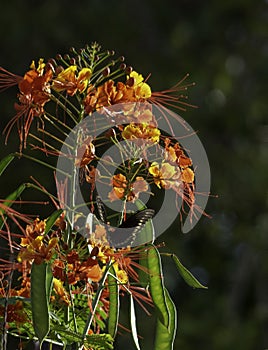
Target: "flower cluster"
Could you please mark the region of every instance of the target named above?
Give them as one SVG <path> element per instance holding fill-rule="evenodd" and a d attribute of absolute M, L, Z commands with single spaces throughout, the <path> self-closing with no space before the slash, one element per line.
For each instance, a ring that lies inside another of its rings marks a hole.
<path fill-rule="evenodd" d="M 193 84 L 183 85 L 184 79 L 173 88 L 160 92 L 154 92 L 144 77 L 125 64 L 123 56 L 114 60 L 114 51 L 101 51 L 100 46 L 95 43 L 80 50 L 72 48 L 70 54 L 45 61 L 40 58 L 37 64 L 33 61 L 28 71 L 21 77 L 0 68 L 0 91 L 12 85 L 18 85 L 18 100 L 15 104 L 16 115 L 10 120 L 5 129 L 7 139 L 13 127 L 17 125 L 20 141 L 20 155 L 36 160 L 28 155 L 29 147 L 43 151 L 48 155 L 63 157 L 70 168 L 61 170 L 62 178 L 57 180 L 58 195 L 48 193 L 46 189 L 36 182 L 33 186 L 49 196 L 58 209 L 45 219 L 25 219 L 26 227 L 16 222 L 19 233 L 6 230 L 12 253 L 17 250 L 16 262 L 1 261 L 3 273 L 1 279 L 0 298 L 11 301 L 0 305 L 0 316 L 4 321 L 4 327 L 8 330 L 18 329 L 17 333 L 31 338 L 35 336 L 42 342 L 44 338 L 55 342 L 60 339 L 63 344 L 77 343 L 87 349 L 94 349 L 94 340 L 99 345 L 104 339 L 89 337 L 104 334 L 107 322 L 110 336 L 104 348 L 111 346 L 110 341 L 115 337 L 117 328 L 119 295 L 128 294 L 146 310 L 144 303 L 160 306 L 155 288 L 162 286 L 162 295 L 167 295 L 162 282 L 161 265 L 153 234 L 148 236 L 148 232 L 153 232 L 152 219 L 154 211 L 143 206 L 136 215 L 129 215 L 129 205 L 141 206 L 143 196 L 155 195 L 161 191 L 172 191 L 187 204 L 191 213 L 195 205 L 195 174 L 191 158 L 176 139 L 171 126 L 168 134 L 160 129 L 159 120 L 166 120 L 169 127 L 167 106 L 173 106 L 182 110 L 189 105 L 181 92 Z M 38 297 L 47 313 L 47 332 L 40 334 L 41 325 L 36 320 Z M 11 281 L 5 283 L 15 269 L 20 273 L 19 284 L 14 287 Z M 146 224 L 147 229 L 146 238 L 141 244 L 131 247 Z M 117 227 L 132 230 L 130 238 L 124 236 L 120 243 Z M 121 212 L 109 211 L 109 204 L 122 203 Z M 77 201 L 77 183 L 84 194 L 84 203 Z M 120 162 L 116 161 L 114 154 L 104 154 L 111 146 L 120 156 Z M 97 186 L 103 189 L 102 203 L 98 199 Z M 161 318 L 164 328 L 168 325 L 163 311 Z M 34 131 L 32 125 L 36 120 L 39 127 Z M 35 281 L 45 282 L 39 289 Z M 8 215 L 1 208 L 1 215 Z M 90 125 L 83 122 L 90 119 Z M 47 123 L 51 129 L 46 130 Z M 67 138 L 69 132 L 73 137 Z M 109 222 L 114 228 L 108 227 Z"/>

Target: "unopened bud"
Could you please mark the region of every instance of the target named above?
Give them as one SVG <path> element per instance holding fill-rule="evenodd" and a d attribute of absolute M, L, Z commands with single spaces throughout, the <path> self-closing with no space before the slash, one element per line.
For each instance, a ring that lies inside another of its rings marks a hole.
<path fill-rule="evenodd" d="M 45 71 L 47 71 L 52 70 L 50 71 L 55 72 L 55 67 L 49 62 L 48 62 L 45 67 Z"/>
<path fill-rule="evenodd" d="M 70 58 L 70 63 L 71 65 L 75 65 L 76 63 L 76 62 L 75 58 Z"/>
<path fill-rule="evenodd" d="M 65 69 L 61 66 L 57 66 L 59 67 L 56 67 L 55 74 L 56 72 L 56 76 L 57 75 L 63 71 Z"/>
<path fill-rule="evenodd" d="M 108 67 L 107 67 L 102 71 L 102 75 L 105 77 L 109 76 L 110 72 L 110 68 Z"/>
<path fill-rule="evenodd" d="M 133 70 L 134 69 L 130 66 L 127 66 L 125 70 L 125 73 L 129 75 Z"/>

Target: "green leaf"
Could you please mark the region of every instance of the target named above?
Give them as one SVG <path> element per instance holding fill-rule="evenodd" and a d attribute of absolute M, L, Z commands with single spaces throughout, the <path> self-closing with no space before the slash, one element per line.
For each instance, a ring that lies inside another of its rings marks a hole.
<path fill-rule="evenodd" d="M 168 328 L 158 319 L 157 320 L 156 330 L 155 343 L 154 350 L 172 350 L 177 328 L 177 315 L 176 308 L 166 288 L 165 289 L 165 296 L 167 305 L 169 310 L 170 318 L 170 324 Z"/>
<path fill-rule="evenodd" d="M 140 243 L 138 241 L 137 244 L 142 244 L 149 242 L 153 242 L 155 239 L 155 233 L 153 224 L 152 219 L 149 219 L 142 228 L 139 233 L 139 239 Z M 142 210 L 148 207 L 140 200 L 138 198 L 135 202 L 136 206 L 137 206 L 138 210 Z"/>
<path fill-rule="evenodd" d="M 118 323 L 119 315 L 119 286 L 115 277 L 116 274 L 113 266 L 111 266 L 109 270 L 108 280 L 109 296 L 109 303 L 108 328 L 108 332 L 113 338 L 116 336 Z"/>
<path fill-rule="evenodd" d="M 165 294 L 165 290 L 163 280 L 163 276 L 161 260 L 160 255 L 156 247 L 151 243 L 148 247 L 147 253 L 148 259 L 147 257 L 149 277 L 149 282 L 152 299 L 154 303 L 158 316 L 158 317 L 165 327 L 169 327 L 170 318 L 169 311 L 167 303 Z"/>
<path fill-rule="evenodd" d="M 62 213 L 63 211 L 64 210 L 61 209 L 57 210 L 50 215 L 48 219 L 47 217 L 45 229 L 45 234 L 47 234 L 53 226 L 54 225 L 56 221 Z"/>
<path fill-rule="evenodd" d="M 51 266 L 44 262 L 38 265 L 38 264 L 33 263 L 31 271 L 31 297 L 32 317 L 33 325 L 35 333 L 41 344 L 48 333 L 50 329 L 49 310 L 49 302 L 51 293 L 53 278 Z"/>
<path fill-rule="evenodd" d="M 8 155 L 0 161 L 0 175 L 1 175 L 9 164 L 14 158 L 15 156 L 12 154 L 10 154 Z"/>
<path fill-rule="evenodd" d="M 110 350 L 114 349 L 113 344 L 113 338 L 108 334 L 90 334 L 92 335 L 87 335 L 86 338 L 84 345 L 89 348 L 96 350 Z"/>
<path fill-rule="evenodd" d="M 63 317 L 61 320 L 57 320 L 57 324 L 52 324 L 51 329 L 51 333 L 55 336 L 56 334 L 56 339 L 60 339 L 61 342 L 66 345 L 70 345 L 74 343 L 81 343 L 82 341 L 82 336 L 80 333 L 70 330 L 70 328 L 69 324 L 64 322 Z M 53 322 L 53 313 L 51 319 Z"/>
<path fill-rule="evenodd" d="M 180 274 L 186 283 L 190 286 L 194 288 L 198 288 L 207 289 L 207 287 L 203 285 L 193 276 L 189 270 L 187 270 L 185 266 L 181 263 L 179 259 L 176 255 L 172 254 L 172 258 L 175 263 L 178 270 Z"/>
<path fill-rule="evenodd" d="M 135 345 L 137 349 L 137 350 L 141 350 L 140 349 L 138 338 L 136 323 L 135 307 L 134 303 L 133 296 L 134 295 L 130 294 L 130 319 L 132 335 Z"/>
<path fill-rule="evenodd" d="M 22 184 L 13 192 L 7 196 L 2 204 L 7 207 L 11 207 L 11 206 L 15 200 L 19 197 L 26 187 L 26 185 L 24 184 Z M 5 217 L 4 213 L 6 212 L 2 209 L 0 209 L 0 229 L 2 229 L 4 223 Z"/>

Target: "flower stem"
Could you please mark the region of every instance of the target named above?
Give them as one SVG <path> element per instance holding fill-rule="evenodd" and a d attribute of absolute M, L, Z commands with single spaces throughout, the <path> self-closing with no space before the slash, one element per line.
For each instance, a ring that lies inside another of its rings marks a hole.
<path fill-rule="evenodd" d="M 101 279 L 99 282 L 99 286 L 96 292 L 95 298 L 94 299 L 92 303 L 92 310 L 89 314 L 82 336 L 82 344 L 79 349 L 80 350 L 84 349 L 83 348 L 83 343 L 88 333 L 92 323 L 101 295 L 105 285 L 105 282 L 109 272 L 109 270 L 112 264 L 112 261 L 109 261 L 106 266 L 105 270 Z"/>

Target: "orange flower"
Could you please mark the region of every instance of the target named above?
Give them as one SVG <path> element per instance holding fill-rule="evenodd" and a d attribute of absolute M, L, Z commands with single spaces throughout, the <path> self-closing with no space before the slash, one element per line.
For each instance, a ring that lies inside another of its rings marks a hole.
<path fill-rule="evenodd" d="M 73 65 L 72 65 L 58 74 L 58 75 L 53 81 L 52 86 L 54 90 L 59 92 L 66 91 L 71 96 L 76 95 L 74 94 L 78 91 L 81 93 L 85 91 L 87 87 L 89 80 L 91 76 L 92 72 L 90 68 L 83 68 L 78 74 L 78 76 L 76 76 L 77 66 Z"/>
<path fill-rule="evenodd" d="M 75 284 L 79 281 L 88 281 L 89 278 L 94 282 L 98 282 L 102 276 L 102 271 L 98 263 L 96 256 L 90 256 L 85 260 L 81 260 L 78 252 L 73 249 L 67 254 L 66 258 L 61 259 L 56 259 L 53 263 L 53 275 L 61 281 L 64 282 L 67 280 L 69 284 Z"/>
<path fill-rule="evenodd" d="M 42 221 L 38 218 L 36 218 L 33 223 L 27 225 L 25 231 L 26 238 L 21 238 L 21 243 L 19 244 L 23 247 L 28 245 L 33 240 L 39 236 L 40 236 L 44 235 L 46 224 L 46 222 L 42 220 Z"/>
<path fill-rule="evenodd" d="M 194 181 L 194 173 L 192 169 L 188 168 L 184 169 L 183 168 L 181 175 L 181 180 L 186 183 L 193 183 Z"/>
<path fill-rule="evenodd" d="M 102 276 L 102 271 L 97 261 L 89 257 L 86 261 L 82 263 L 78 271 L 79 276 L 80 278 L 80 280 L 87 280 L 89 279 L 94 282 L 98 282 L 101 278 Z"/>
<path fill-rule="evenodd" d="M 108 197 L 108 199 L 112 202 L 116 200 L 123 199 L 125 195 L 125 190 L 122 186 L 121 188 L 119 187 L 115 187 L 109 192 Z"/>
<path fill-rule="evenodd" d="M 120 173 L 121 174 L 114 175 L 112 179 L 112 184 L 113 188 L 111 192 L 109 192 L 108 197 L 111 201 L 113 201 L 121 199 L 121 200 L 126 196 L 127 201 L 133 201 L 138 198 L 140 192 L 146 192 L 148 189 L 148 185 L 146 181 L 145 181 L 143 177 L 137 176 L 135 180 L 131 184 L 129 183 L 124 175 Z"/>
<path fill-rule="evenodd" d="M 139 74 L 135 72 L 131 72 L 125 84 L 122 82 L 118 82 L 115 86 L 115 82 L 111 80 L 106 81 L 103 85 L 98 86 L 96 89 L 91 86 L 89 87 L 87 95 L 84 101 L 85 111 L 88 114 L 92 113 L 95 110 L 99 110 L 100 108 L 122 103 L 143 101 L 147 99 L 151 96 L 151 90 L 148 84 L 143 82 L 143 77 Z"/>
<path fill-rule="evenodd" d="M 166 138 L 165 141 L 165 159 L 173 163 L 176 163 L 180 168 L 184 168 L 188 167 L 192 165 L 192 161 L 191 158 L 190 158 L 185 155 L 183 150 L 179 144 L 180 143 L 176 143 L 172 146 L 170 146 L 170 142 L 171 142 L 169 138 Z"/>
<path fill-rule="evenodd" d="M 148 185 L 146 181 L 145 181 L 143 177 L 139 176 L 137 176 L 134 183 L 133 184 L 133 191 L 137 199 L 139 193 L 148 191 Z"/>
<path fill-rule="evenodd" d="M 16 303 L 14 304 L 8 304 L 7 307 L 7 311 L 3 305 L 0 305 L 0 316 L 4 316 L 4 313 L 6 316 L 6 321 L 9 323 L 14 322 L 17 324 L 22 324 L 28 321 L 29 321 L 28 317 L 25 311 L 24 312 L 23 302 L 21 301 L 16 301 Z"/>
<path fill-rule="evenodd" d="M 124 198 L 126 189 L 127 189 L 127 182 L 126 178 L 123 174 L 119 173 L 121 174 L 117 174 L 112 177 L 112 184 L 113 188 L 112 191 L 108 194 L 108 198 L 112 201 Z"/>
<path fill-rule="evenodd" d="M 119 82 L 116 86 L 113 80 L 107 80 L 104 84 L 99 86 L 95 89 L 91 86 L 89 87 L 87 96 L 84 101 L 85 111 L 88 114 L 92 113 L 94 110 L 98 110 L 103 107 L 113 105 L 117 103 L 128 102 L 132 101 L 134 99 L 133 92 L 130 88 L 129 92 L 127 88 L 123 83 Z"/>
<path fill-rule="evenodd" d="M 21 249 L 18 255 L 17 259 L 19 262 L 26 261 L 30 261 L 34 260 L 38 264 L 45 260 L 47 261 L 50 260 L 53 254 L 58 243 L 58 238 L 54 237 L 50 239 L 46 244 L 45 239 L 45 228 L 46 224 L 45 221 L 41 221 L 37 218 L 33 223 L 27 225 L 25 232 L 25 238 L 21 238 L 21 244 L 20 242 Z"/>
<path fill-rule="evenodd" d="M 21 145 L 24 141 L 24 147 L 26 147 L 26 141 L 32 121 L 33 121 L 33 117 L 39 117 L 44 114 L 44 106 L 50 99 L 50 82 L 53 74 L 51 69 L 45 70 L 45 65 L 42 58 L 39 62 L 37 69 L 33 60 L 30 69 L 19 82 L 18 85 L 20 91 L 19 96 L 19 103 L 15 103 L 15 108 L 17 112 L 16 116 L 12 118 L 3 131 L 6 132 L 6 141 L 12 128 L 17 122 Z"/>
<path fill-rule="evenodd" d="M 88 138 L 88 139 L 83 142 L 82 146 L 78 148 L 77 152 L 77 156 L 76 160 L 75 165 L 80 167 L 81 168 L 82 168 L 89 164 L 95 157 L 95 147 L 93 143 L 91 141 L 91 137 Z"/>
<path fill-rule="evenodd" d="M 86 176 L 85 174 L 86 181 L 92 185 L 93 188 L 97 179 L 100 178 L 100 174 L 99 170 L 94 167 L 95 166 L 90 165 L 89 168 L 89 170 L 87 166 L 85 166 L 86 172 Z"/>

